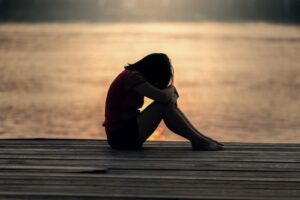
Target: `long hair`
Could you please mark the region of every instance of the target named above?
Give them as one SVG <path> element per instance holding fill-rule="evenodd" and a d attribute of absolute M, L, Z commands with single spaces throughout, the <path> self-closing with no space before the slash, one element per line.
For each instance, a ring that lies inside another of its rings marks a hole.
<path fill-rule="evenodd" d="M 160 53 L 153 53 L 146 56 L 140 60 L 135 63 L 131 64 L 129 64 L 123 68 L 134 71 L 139 71 L 143 76 L 146 80 L 148 82 L 154 86 L 158 88 L 162 89 L 166 88 L 169 84 L 173 84 L 174 78 L 174 71 L 171 63 L 170 60 L 166 54 Z"/>

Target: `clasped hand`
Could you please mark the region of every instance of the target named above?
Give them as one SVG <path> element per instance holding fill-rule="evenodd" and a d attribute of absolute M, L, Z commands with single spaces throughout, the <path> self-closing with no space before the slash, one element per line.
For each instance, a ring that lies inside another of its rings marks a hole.
<path fill-rule="evenodd" d="M 175 86 L 173 85 L 169 86 L 169 87 L 171 91 L 170 94 L 171 94 L 171 98 L 169 102 L 172 104 L 176 105 L 177 107 L 177 100 L 179 97 L 179 95 Z"/>

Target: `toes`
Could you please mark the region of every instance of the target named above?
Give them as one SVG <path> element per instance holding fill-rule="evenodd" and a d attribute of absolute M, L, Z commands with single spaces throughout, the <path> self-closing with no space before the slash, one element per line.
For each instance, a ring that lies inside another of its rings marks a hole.
<path fill-rule="evenodd" d="M 211 151 L 223 150 L 223 147 L 220 145 L 215 144 L 217 143 L 212 143 L 209 145 L 192 145 L 192 149 L 195 150 Z"/>

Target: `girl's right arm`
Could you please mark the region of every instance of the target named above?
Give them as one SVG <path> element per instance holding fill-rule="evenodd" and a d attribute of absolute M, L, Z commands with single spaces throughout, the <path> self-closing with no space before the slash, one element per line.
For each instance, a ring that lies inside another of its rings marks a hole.
<path fill-rule="evenodd" d="M 174 97 L 174 95 L 176 95 L 178 99 L 178 94 L 176 90 L 175 86 L 172 85 L 164 89 L 159 89 L 153 86 L 149 83 L 148 82 L 144 82 L 144 83 L 138 85 L 134 87 L 133 86 L 133 90 L 144 96 L 145 96 L 155 101 L 163 102 L 167 102 L 171 101 Z"/>

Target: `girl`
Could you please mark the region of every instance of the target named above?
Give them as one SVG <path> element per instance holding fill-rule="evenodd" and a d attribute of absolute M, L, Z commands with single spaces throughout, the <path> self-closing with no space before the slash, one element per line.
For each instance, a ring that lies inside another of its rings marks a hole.
<path fill-rule="evenodd" d="M 196 129 L 182 112 L 177 105 L 178 93 L 173 83 L 174 79 L 174 75 L 173 68 L 167 55 L 162 53 L 153 53 L 133 64 L 128 64 L 122 72 L 112 82 L 108 91 L 105 107 L 105 119 L 102 125 L 105 126 L 105 130 L 107 135 L 107 139 L 110 146 L 115 149 L 139 149 L 151 134 L 155 131 L 161 120 L 163 120 L 167 127 L 175 133 L 189 140 L 193 150 L 219 150 L 223 149 L 223 144 L 203 135 Z M 144 103 L 144 96 L 145 96 L 155 101 L 145 108 L 142 112 L 138 110 Z"/>

